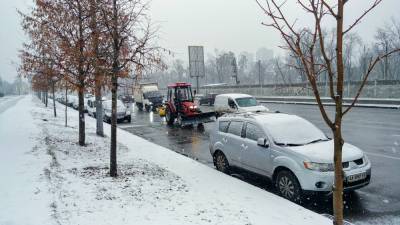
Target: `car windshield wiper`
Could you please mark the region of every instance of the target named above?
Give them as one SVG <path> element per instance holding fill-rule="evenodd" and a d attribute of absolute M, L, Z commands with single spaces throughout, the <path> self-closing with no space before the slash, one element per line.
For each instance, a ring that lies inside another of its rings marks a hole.
<path fill-rule="evenodd" d="M 279 143 L 275 142 L 276 145 L 281 146 L 301 146 L 305 144 L 300 144 L 286 143 Z"/>
<path fill-rule="evenodd" d="M 306 143 L 307 144 L 311 144 L 323 141 L 327 141 L 331 140 L 328 138 L 326 139 L 317 139 L 313 141 Z"/>

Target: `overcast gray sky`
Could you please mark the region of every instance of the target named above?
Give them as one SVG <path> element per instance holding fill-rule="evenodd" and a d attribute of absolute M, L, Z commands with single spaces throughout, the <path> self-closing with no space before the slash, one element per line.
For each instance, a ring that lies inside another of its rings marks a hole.
<path fill-rule="evenodd" d="M 187 45 L 204 45 L 206 52 L 212 52 L 216 49 L 239 53 L 243 51 L 254 53 L 258 48 L 263 47 L 272 49 L 279 54 L 278 46 L 281 42 L 277 33 L 271 29 L 261 25 L 261 21 L 268 21 L 254 0 L 152 0 L 151 7 L 151 15 L 154 22 L 161 26 L 160 45 L 175 52 L 177 58 L 187 59 Z M 20 27 L 18 16 L 16 12 L 16 8 L 26 11 L 31 0 L 2 0 L 2 5 L 0 9 L 0 25 L 1 29 L 0 36 L 0 76 L 4 79 L 12 81 L 16 75 L 16 66 L 12 62 L 18 62 L 17 52 L 21 47 L 24 37 Z M 384 0 L 381 5 L 371 12 L 355 30 L 361 35 L 364 41 L 372 41 L 376 28 L 389 21 L 393 17 L 400 19 L 399 11 L 400 5 L 400 0 Z M 347 24 L 354 20 L 365 9 L 371 4 L 373 0 L 350 0 L 346 9 L 348 13 L 345 20 Z M 300 26 L 311 22 L 309 18 L 304 18 L 304 12 L 299 10 L 295 0 L 288 0 L 286 12 L 293 19 L 298 17 Z M 327 20 L 328 26 L 332 24 Z"/>

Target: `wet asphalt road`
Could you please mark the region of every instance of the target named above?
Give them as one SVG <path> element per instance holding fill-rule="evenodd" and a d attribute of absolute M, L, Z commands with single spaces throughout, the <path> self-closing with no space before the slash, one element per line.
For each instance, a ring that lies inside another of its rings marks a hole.
<path fill-rule="evenodd" d="M 372 179 L 370 185 L 345 196 L 345 218 L 353 222 L 367 221 L 379 217 L 391 216 L 400 217 L 400 110 L 392 109 L 360 108 L 355 108 L 345 117 L 343 128 L 343 134 L 346 142 L 356 145 L 367 153 L 372 163 Z M 119 127 L 141 137 L 213 167 L 212 160 L 208 146 L 209 133 L 215 123 L 209 123 L 204 126 L 204 131 L 196 128 L 181 128 L 167 126 L 164 120 L 155 113 L 142 112 L 133 107 L 132 124 L 120 124 Z M 307 105 L 275 104 L 268 104 L 267 106 L 270 110 L 299 115 L 309 120 L 325 132 L 328 136 L 332 137 L 329 129 L 324 122 L 317 106 Z M 332 203 L 330 197 L 312 197 L 302 205 L 319 213 L 332 213 Z M 233 176 L 274 193 L 271 183 L 267 179 L 238 170 Z M 328 113 L 333 114 L 333 107 L 327 107 Z"/>

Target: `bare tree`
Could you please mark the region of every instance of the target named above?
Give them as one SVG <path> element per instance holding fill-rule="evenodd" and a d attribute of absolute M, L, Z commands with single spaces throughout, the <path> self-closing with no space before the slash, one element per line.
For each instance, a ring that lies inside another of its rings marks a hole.
<path fill-rule="evenodd" d="M 117 101 L 118 77 L 127 77 L 130 71 L 135 71 L 139 73 L 147 66 L 158 65 L 162 63 L 160 56 L 160 48 L 156 47 L 153 42 L 157 30 L 152 29 L 147 13 L 149 5 L 142 0 L 113 0 L 108 4 L 104 4 L 102 8 L 102 16 L 101 20 L 106 28 L 107 37 L 111 44 L 111 64 L 109 71 L 111 82 L 112 104 L 111 127 L 110 165 L 110 176 L 114 177 L 118 176 L 117 167 Z"/>
<path fill-rule="evenodd" d="M 303 70 L 312 89 L 322 116 L 324 120 L 331 130 L 334 138 L 334 180 L 333 195 L 334 225 L 343 225 L 343 179 L 342 156 L 342 149 L 344 142 L 342 134 L 342 119 L 347 114 L 357 101 L 370 74 L 378 62 L 392 54 L 399 51 L 400 49 L 396 49 L 377 56 L 369 60 L 367 72 L 363 76 L 364 78 L 350 106 L 345 109 L 343 105 L 343 86 L 346 75 L 343 55 L 344 45 L 344 36 L 348 34 L 371 10 L 380 4 L 383 0 L 374 0 L 371 6 L 364 11 L 349 27 L 345 28 L 343 24 L 345 16 L 345 7 L 348 0 L 337 0 L 335 6 L 325 0 L 297 0 L 299 7 L 314 18 L 312 26 L 298 29 L 295 22 L 290 22 L 284 11 L 285 1 L 273 0 L 265 0 L 265 3 L 261 3 L 261 0 L 255 0 L 263 11 L 269 18 L 271 22 L 263 24 L 276 30 L 281 36 L 285 44 L 284 48 L 288 50 L 301 60 Z M 326 111 L 321 99 L 320 91 L 317 84 L 318 78 L 323 71 L 328 73 L 330 98 L 334 101 L 335 107 L 334 118 L 330 118 Z M 323 20 L 327 17 L 333 18 L 336 22 L 335 42 L 336 46 L 335 51 L 333 55 L 328 54 L 326 45 L 327 40 L 323 31 Z M 316 55 L 317 48 L 321 53 L 322 57 L 322 63 L 319 63 Z M 304 40 L 305 37 L 312 37 L 311 41 Z"/>

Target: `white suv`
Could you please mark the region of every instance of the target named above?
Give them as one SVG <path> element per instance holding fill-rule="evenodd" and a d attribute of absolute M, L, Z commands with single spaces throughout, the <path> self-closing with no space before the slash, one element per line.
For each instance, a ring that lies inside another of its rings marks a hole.
<path fill-rule="evenodd" d="M 334 144 L 322 131 L 306 120 L 298 116 L 278 113 L 246 113 L 227 115 L 218 119 L 215 127 L 210 136 L 210 151 L 217 169 L 223 172 L 228 172 L 231 167 L 238 167 L 271 178 L 281 196 L 298 203 L 305 192 L 331 192 L 334 180 L 333 164 Z M 344 184 L 345 190 L 357 189 L 369 184 L 371 176 L 371 165 L 366 155 L 355 146 L 345 143 L 343 147 L 343 170 L 345 175 Z"/>
<path fill-rule="evenodd" d="M 131 123 L 131 112 L 128 107 L 125 106 L 121 100 L 117 100 L 117 123 L 118 121 L 122 122 L 126 120 L 129 123 Z M 103 121 L 108 122 L 106 123 L 111 123 L 112 104 L 112 100 L 107 100 L 103 102 Z"/>

